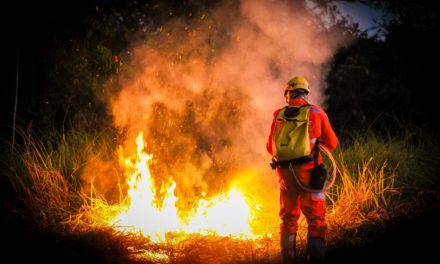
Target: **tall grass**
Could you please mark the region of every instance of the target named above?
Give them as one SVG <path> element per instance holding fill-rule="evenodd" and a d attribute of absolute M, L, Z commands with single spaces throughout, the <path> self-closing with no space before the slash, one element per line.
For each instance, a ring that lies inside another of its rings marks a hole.
<path fill-rule="evenodd" d="M 423 210 L 423 205 L 428 206 L 432 196 L 438 196 L 437 178 L 440 159 L 438 141 L 432 137 L 408 132 L 400 137 L 385 137 L 372 134 L 357 134 L 341 145 L 334 153 L 338 168 L 337 181 L 328 194 L 328 209 L 327 218 L 329 225 L 329 240 L 335 243 L 342 240 L 362 241 L 364 235 L 357 232 L 360 227 L 371 224 L 379 227 L 389 220 L 408 216 L 409 212 L 417 212 Z M 12 210 L 16 216 L 24 218 L 36 227 L 51 230 L 65 230 L 85 232 L 103 227 L 100 221 L 104 218 L 103 213 L 111 214 L 107 200 L 92 190 L 88 193 L 83 193 L 80 176 L 90 157 L 103 156 L 110 159 L 114 154 L 113 150 L 116 145 L 115 132 L 111 130 L 98 134 L 89 134 L 78 131 L 72 131 L 66 134 L 54 134 L 49 138 L 42 140 L 36 137 L 28 130 L 19 130 L 20 143 L 16 148 L 13 156 L 5 159 L 5 169 L 2 174 L 7 176 L 17 199 Z M 278 245 L 278 239 L 268 241 L 260 241 L 256 248 L 251 244 L 243 243 L 239 247 L 249 248 L 250 256 L 242 256 L 247 262 L 270 262 Z M 196 237 L 194 241 L 182 242 L 182 245 L 191 245 L 191 252 L 184 246 L 171 248 L 167 245 L 161 251 L 170 252 L 176 263 L 183 263 L 194 259 L 192 253 L 197 252 L 196 241 L 204 238 Z M 231 255 L 229 259 L 237 259 L 244 251 L 239 249 L 236 257 Z M 304 248 L 305 238 L 299 242 L 299 248 Z M 305 222 L 303 218 L 300 223 L 300 228 L 305 229 Z M 147 251 L 154 247 L 148 243 L 143 246 L 148 247 Z M 266 245 L 261 252 L 261 243 Z"/>
<path fill-rule="evenodd" d="M 55 133 L 46 138 L 44 142 L 33 134 L 31 130 L 18 129 L 20 143 L 11 155 L 4 154 L 5 170 L 2 174 L 8 177 L 15 194 L 16 202 L 14 212 L 16 216 L 27 219 L 33 225 L 43 228 L 65 228 L 61 223 L 75 213 L 75 210 L 82 206 L 87 199 L 81 192 L 81 171 L 87 163 L 89 158 L 99 153 L 112 153 L 111 131 L 106 131 L 100 134 L 88 134 L 77 131 L 72 131 L 67 134 L 59 134 Z"/>
<path fill-rule="evenodd" d="M 336 183 L 327 196 L 329 201 L 328 220 L 330 227 L 330 238 L 342 240 L 350 240 L 350 243 L 362 243 L 365 238 L 359 231 L 360 226 L 369 226 L 368 232 L 382 232 L 387 222 L 401 220 L 418 214 L 422 214 L 425 209 L 429 207 L 429 201 L 435 198 L 431 194 L 438 195 L 439 188 L 435 185 L 440 159 L 438 142 L 430 136 L 407 131 L 402 137 L 380 136 L 372 134 L 354 134 L 349 142 L 341 145 L 334 153 L 337 161 L 338 171 L 338 177 Z M 431 166 L 431 170 L 426 170 L 426 166 Z M 371 230 L 373 226 L 375 230 Z"/>

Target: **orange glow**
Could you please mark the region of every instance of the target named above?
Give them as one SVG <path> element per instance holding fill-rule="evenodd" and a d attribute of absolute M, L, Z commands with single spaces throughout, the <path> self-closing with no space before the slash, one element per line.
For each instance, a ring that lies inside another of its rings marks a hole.
<path fill-rule="evenodd" d="M 163 189 L 158 192 L 155 188 L 154 179 L 150 173 L 149 166 L 153 160 L 153 156 L 144 152 L 144 143 L 143 134 L 141 131 L 136 138 L 137 154 L 131 157 L 124 157 L 120 148 L 119 155 L 119 160 L 125 171 L 128 187 L 127 199 L 116 217 L 109 221 L 110 225 L 114 226 L 117 230 L 129 232 L 139 232 L 143 235 L 148 236 L 152 242 L 163 242 L 167 232 L 209 234 L 214 234 L 222 236 L 230 236 L 236 238 L 250 239 L 257 237 L 251 232 L 250 225 L 251 211 L 245 197 L 236 186 L 232 186 L 227 193 L 223 193 L 208 199 L 200 198 L 196 206 L 187 210 L 185 219 L 179 217 L 178 210 L 175 205 L 178 199 L 174 194 L 176 182 L 170 179 L 162 184 Z M 163 194 L 160 204 L 154 193 Z"/>

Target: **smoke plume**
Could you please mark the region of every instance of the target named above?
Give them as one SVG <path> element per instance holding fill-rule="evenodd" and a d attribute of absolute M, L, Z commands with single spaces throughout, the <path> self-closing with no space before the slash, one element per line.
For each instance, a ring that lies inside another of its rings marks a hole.
<path fill-rule="evenodd" d="M 274 110 L 284 106 L 283 90 L 287 81 L 295 75 L 304 75 L 309 81 L 311 86 L 310 103 L 321 104 L 323 100 L 322 92 L 326 64 L 343 40 L 323 31 L 319 31 L 312 16 L 307 12 L 304 6 L 283 1 L 244 0 L 239 2 L 229 1 L 211 10 L 191 18 L 173 20 L 149 35 L 142 43 L 137 43 L 131 51 L 130 69 L 134 71 L 121 80 L 121 90 L 109 102 L 116 126 L 126 131 L 125 150 L 133 150 L 137 133 L 144 132 L 148 152 L 153 154 L 154 163 L 151 169 L 158 185 L 171 177 L 178 184 L 175 191 L 181 206 L 189 204 L 203 192 L 212 195 L 227 187 L 242 172 L 250 169 L 257 172 L 245 182 L 255 191 L 271 188 L 276 191 L 277 178 L 268 165 L 270 157 L 265 148 Z"/>

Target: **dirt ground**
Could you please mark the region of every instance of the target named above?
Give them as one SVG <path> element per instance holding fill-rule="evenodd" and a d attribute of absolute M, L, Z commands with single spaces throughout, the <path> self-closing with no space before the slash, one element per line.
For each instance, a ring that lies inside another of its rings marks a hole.
<path fill-rule="evenodd" d="M 12 198 L 7 196 L 8 192 L 4 191 L 0 195 L 0 217 L 1 241 L 0 251 L 2 258 L 2 263 L 25 263 L 30 261 L 34 263 L 72 263 L 81 264 L 90 263 L 97 264 L 104 263 L 133 264 L 134 262 L 129 259 L 124 249 L 118 241 L 114 241 L 103 233 L 93 233 L 75 236 L 61 235 L 57 233 L 34 229 L 29 227 L 26 220 L 18 220 L 10 216 L 12 213 L 2 198 Z M 415 261 L 415 263 L 429 263 L 438 256 L 440 244 L 440 202 L 435 198 L 432 202 L 432 209 L 426 210 L 420 216 L 409 219 L 403 219 L 385 224 L 385 233 L 375 234 L 377 233 L 361 232 L 367 235 L 364 245 L 358 246 L 337 245 L 327 251 L 327 263 L 378 263 L 386 260 L 392 263 Z M 274 260 L 265 263 L 275 264 L 280 260 Z M 365 227 L 365 231 L 369 231 L 369 227 Z"/>
<path fill-rule="evenodd" d="M 71 238 L 49 233 L 32 231 L 27 228 L 25 223 L 11 222 L 2 215 L 2 241 L 1 253 L 4 259 L 11 259 L 10 263 L 19 263 L 25 261 L 52 263 L 131 263 L 120 251 L 118 255 L 118 246 L 103 238 L 98 234 L 92 234 L 80 237 Z M 416 261 L 416 263 L 427 263 L 438 255 L 440 228 L 440 217 L 438 211 L 432 211 L 421 217 L 388 224 L 386 233 L 379 236 L 368 237 L 368 242 L 363 247 L 345 247 L 329 249 L 327 256 L 327 263 L 353 262 L 358 263 L 372 263 L 386 261 L 397 262 Z M 104 245 L 97 247 L 95 243 L 104 243 Z"/>

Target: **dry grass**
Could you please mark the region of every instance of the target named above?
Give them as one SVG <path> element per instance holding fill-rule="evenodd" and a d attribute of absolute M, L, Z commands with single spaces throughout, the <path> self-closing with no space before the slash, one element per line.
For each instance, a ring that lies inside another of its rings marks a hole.
<path fill-rule="evenodd" d="M 356 230 L 359 226 L 367 224 L 385 222 L 390 220 L 391 214 L 396 202 L 399 203 L 398 197 L 400 193 L 400 189 L 395 184 L 397 175 L 396 168 L 388 168 L 387 163 L 377 164 L 371 158 L 358 165 L 357 169 L 353 175 L 343 161 L 343 157 L 339 157 L 339 180 L 329 194 L 330 205 L 328 211 L 327 218 L 330 232 L 329 241 L 341 239 L 349 240 L 352 243 L 358 243 L 365 239 L 354 231 L 353 234 L 346 237 L 340 235 L 344 233 L 348 235 L 347 230 Z"/>
<path fill-rule="evenodd" d="M 73 212 L 70 209 L 70 194 L 69 185 L 66 178 L 62 175 L 60 169 L 54 161 L 53 157 L 54 153 L 46 146 L 41 142 L 37 140 L 29 133 L 21 131 L 22 145 L 17 149 L 16 153 L 17 157 L 13 160 L 14 164 L 11 167 L 11 173 L 7 174 L 10 178 L 18 199 L 22 201 L 26 207 L 27 212 L 22 212 L 26 215 L 30 216 L 35 225 L 45 228 L 56 226 L 60 220 L 65 218 Z"/>
<path fill-rule="evenodd" d="M 74 132 L 68 135 L 59 135 L 49 139 L 45 142 L 39 139 L 29 130 L 18 129 L 21 141 L 13 154 L 5 159 L 7 164 L 3 173 L 11 184 L 16 198 L 20 204 L 14 212 L 19 217 L 27 219 L 33 225 L 46 229 L 61 229 L 70 228 L 62 224 L 68 219 L 81 207 L 90 201 L 89 196 L 81 193 L 81 181 L 80 176 L 81 170 L 87 162 L 87 157 L 92 153 L 100 149 L 102 139 L 97 136 L 86 135 L 78 132 Z"/>
<path fill-rule="evenodd" d="M 203 236 L 195 234 L 187 234 L 167 233 L 166 242 L 160 243 L 151 243 L 148 238 L 138 235 L 113 232 L 112 236 L 114 240 L 120 241 L 123 246 L 128 249 L 129 258 L 134 262 L 149 263 L 212 263 L 216 264 L 225 263 L 275 263 L 279 262 L 278 250 L 278 241 L 271 238 L 266 238 L 255 240 L 241 240 L 228 237 L 222 237 L 213 235 Z"/>
<path fill-rule="evenodd" d="M 96 138 L 79 137 L 75 135 L 70 139 L 60 138 L 60 142 L 51 145 L 38 140 L 27 131 L 21 131 L 22 143 L 8 165 L 7 175 L 22 206 L 18 206 L 13 210 L 40 229 L 64 231 L 73 234 L 80 234 L 109 229 L 105 222 L 119 212 L 118 207 L 110 204 L 92 188 L 87 194 L 81 192 L 79 177 L 79 172 L 84 165 L 88 154 L 96 154 L 97 145 Z M 420 206 L 421 201 L 430 202 L 425 194 L 436 190 L 417 191 L 416 199 L 409 198 L 406 194 L 407 186 L 411 186 L 411 194 L 417 188 L 413 180 L 408 185 L 405 177 L 410 171 L 420 169 L 411 160 L 417 157 L 414 153 L 425 150 L 426 146 L 418 147 L 405 141 L 394 140 L 386 141 L 375 138 L 357 138 L 350 147 L 342 147 L 335 153 L 338 166 L 338 179 L 328 195 L 329 203 L 327 216 L 330 232 L 329 236 L 330 246 L 340 243 L 361 244 L 365 236 L 360 231 L 362 226 L 374 225 L 380 230 L 387 221 L 405 216 L 409 206 Z M 168 234 L 166 243 L 156 244 L 141 236 L 124 234 L 113 231 L 107 231 L 106 236 L 119 242 L 127 251 L 117 254 L 129 254 L 129 261 L 147 263 L 275 263 L 279 261 L 278 234 L 256 240 L 240 240 L 227 237 L 173 234 Z M 306 226 L 305 219 L 301 218 L 298 246 L 300 255 L 305 256 Z M 432 177 L 419 183 L 424 186 L 432 182 Z M 435 164 L 438 159 L 428 159 Z"/>

